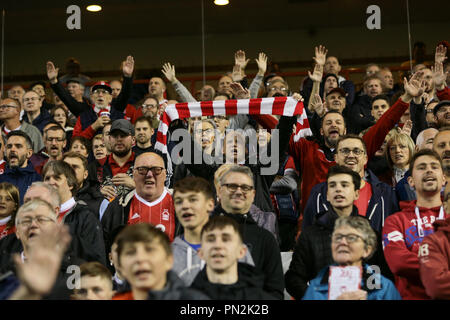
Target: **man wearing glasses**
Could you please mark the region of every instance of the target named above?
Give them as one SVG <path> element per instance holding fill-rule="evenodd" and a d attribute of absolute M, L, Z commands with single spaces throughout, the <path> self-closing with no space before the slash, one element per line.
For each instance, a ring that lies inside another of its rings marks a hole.
<path fill-rule="evenodd" d="M 110 250 L 112 243 L 107 243 L 111 233 L 117 228 L 128 224 L 149 223 L 157 227 L 167 234 L 172 242 L 176 234 L 176 227 L 174 206 L 171 195 L 165 185 L 166 176 L 165 161 L 161 155 L 156 151 L 142 154 L 136 158 L 133 173 L 133 180 L 136 187 L 135 191 L 117 198 L 109 204 L 101 220 L 103 227 L 105 242 L 108 251 Z"/>
<path fill-rule="evenodd" d="M 33 163 L 36 170 L 40 175 L 43 168 L 47 162 L 55 160 L 62 160 L 62 156 L 66 145 L 66 132 L 60 125 L 54 124 L 45 129 L 44 134 L 44 139 L 45 149 L 39 153 L 34 155 L 34 158 L 40 158 L 39 161 L 37 160 Z M 30 160 L 33 161 L 33 159 Z"/>
<path fill-rule="evenodd" d="M 34 153 L 37 153 L 44 148 L 44 145 L 41 133 L 36 127 L 24 121 L 20 121 L 21 106 L 19 101 L 11 98 L 6 98 L 0 101 L 0 118 L 3 122 L 1 129 L 4 140 L 9 132 L 13 131 L 18 130 L 25 132 L 29 137 L 33 143 L 33 147 L 32 148 Z"/>
<path fill-rule="evenodd" d="M 393 189 L 385 183 L 381 182 L 371 170 L 365 169 L 368 159 L 365 142 L 360 136 L 350 134 L 342 137 L 338 142 L 336 149 L 335 160 L 338 165 L 344 166 L 349 168 L 356 172 L 362 178 L 359 190 L 359 197 L 354 203 L 358 210 L 358 214 L 367 217 L 370 221 L 372 228 L 380 233 L 384 222 L 389 215 L 399 210 L 397 197 Z M 327 191 L 327 183 L 323 182 L 314 186 L 312 189 L 304 210 L 303 228 L 313 225 L 314 220 L 321 212 L 329 210 L 331 206 L 326 197 Z"/>
<path fill-rule="evenodd" d="M 42 106 L 43 101 L 37 92 L 33 91 L 28 91 L 23 95 L 22 102 L 23 108 L 26 114 L 23 116 L 23 120 L 33 125 L 38 128 L 42 134 L 44 128 L 52 118 L 48 111 L 44 108 Z"/>
<path fill-rule="evenodd" d="M 235 220 L 240 226 L 244 242 L 249 250 L 254 262 L 256 268 L 265 275 L 264 285 L 263 289 L 278 299 L 283 299 L 284 281 L 280 250 L 276 239 L 273 234 L 265 229 L 258 226 L 249 213 L 250 208 L 255 198 L 255 190 L 252 170 L 245 166 L 234 165 L 223 174 L 219 181 L 220 186 L 217 192 L 220 203 L 215 209 L 213 215 L 225 215 Z"/>

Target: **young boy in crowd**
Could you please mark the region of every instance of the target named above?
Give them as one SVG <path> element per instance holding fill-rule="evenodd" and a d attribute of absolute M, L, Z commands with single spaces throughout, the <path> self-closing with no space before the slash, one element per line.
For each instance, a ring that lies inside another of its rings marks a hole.
<path fill-rule="evenodd" d="M 114 294 L 111 278 L 112 278 L 111 274 L 105 266 L 98 262 L 89 262 L 81 265 L 80 268 L 81 274 L 80 285 L 80 289 L 74 289 L 74 293 L 72 297 L 75 300 L 111 300 Z"/>

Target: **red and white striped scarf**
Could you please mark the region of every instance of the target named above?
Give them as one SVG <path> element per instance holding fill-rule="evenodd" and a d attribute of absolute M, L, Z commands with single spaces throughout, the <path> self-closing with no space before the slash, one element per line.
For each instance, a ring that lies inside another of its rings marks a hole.
<path fill-rule="evenodd" d="M 294 141 L 312 134 L 304 107 L 303 102 L 295 100 L 291 97 L 274 97 L 270 98 L 245 99 L 235 100 L 209 101 L 171 104 L 167 106 L 160 118 L 160 122 L 157 134 L 157 140 L 155 148 L 166 154 L 168 153 L 167 146 L 167 134 L 170 123 L 175 120 L 193 117 L 245 114 L 260 114 L 292 116 L 297 116 L 296 133 L 294 137 Z"/>

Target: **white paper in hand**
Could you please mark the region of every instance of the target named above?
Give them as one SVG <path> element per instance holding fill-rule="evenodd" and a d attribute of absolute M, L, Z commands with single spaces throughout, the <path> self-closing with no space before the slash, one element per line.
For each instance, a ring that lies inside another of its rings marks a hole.
<path fill-rule="evenodd" d="M 360 287 L 362 276 L 362 267 L 351 266 L 345 267 L 332 266 L 330 267 L 329 284 L 329 300 L 336 300 L 342 293 L 347 292 L 355 291 L 361 288 Z"/>

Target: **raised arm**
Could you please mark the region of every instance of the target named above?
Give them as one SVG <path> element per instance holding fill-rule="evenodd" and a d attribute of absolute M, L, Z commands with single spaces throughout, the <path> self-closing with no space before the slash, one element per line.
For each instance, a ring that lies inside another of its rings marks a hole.
<path fill-rule="evenodd" d="M 87 103 L 83 102 L 79 102 L 73 98 L 65 88 L 61 84 L 57 79 L 59 71 L 59 68 L 55 68 L 55 66 L 52 61 L 48 61 L 46 66 L 48 79 L 49 79 L 52 88 L 55 93 L 68 108 L 73 115 L 77 117 L 88 107 Z"/>
<path fill-rule="evenodd" d="M 264 75 L 267 69 L 267 58 L 266 54 L 262 53 L 259 53 L 259 57 L 255 60 L 258 66 L 258 72 L 252 82 L 249 88 L 250 94 L 250 98 L 257 98 L 258 96 L 259 89 L 262 83 Z"/>
<path fill-rule="evenodd" d="M 123 84 L 122 89 L 120 93 L 116 99 L 111 103 L 111 107 L 121 112 L 125 111 L 132 89 L 132 78 L 135 64 L 133 56 L 128 56 L 125 61 L 122 62 L 123 80 Z"/>
<path fill-rule="evenodd" d="M 175 66 L 170 64 L 171 63 L 165 63 L 162 68 L 162 72 L 167 79 L 172 85 L 183 102 L 196 102 L 196 100 L 187 89 L 176 77 Z"/>

